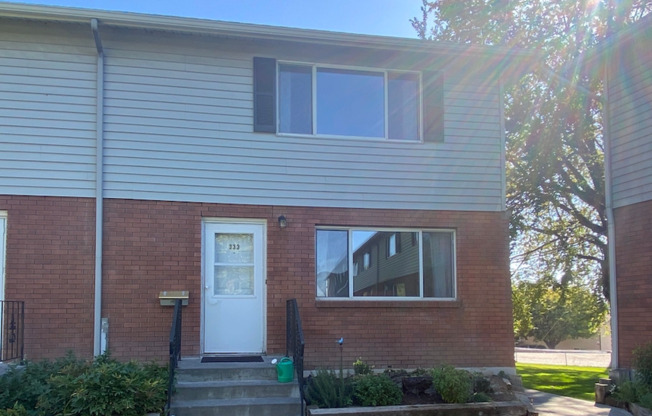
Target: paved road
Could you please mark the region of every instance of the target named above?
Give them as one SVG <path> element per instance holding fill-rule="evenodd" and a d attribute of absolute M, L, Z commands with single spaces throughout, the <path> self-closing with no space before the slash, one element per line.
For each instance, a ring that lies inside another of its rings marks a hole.
<path fill-rule="evenodd" d="M 559 396 L 534 390 L 526 389 L 525 392 L 530 399 L 540 416 L 632 416 L 631 413 L 625 410 L 595 403 L 588 401 Z"/>

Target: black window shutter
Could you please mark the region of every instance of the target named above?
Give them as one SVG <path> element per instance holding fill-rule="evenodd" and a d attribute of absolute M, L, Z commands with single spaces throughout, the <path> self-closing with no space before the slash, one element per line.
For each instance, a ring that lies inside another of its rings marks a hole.
<path fill-rule="evenodd" d="M 254 57 L 253 61 L 254 77 L 253 84 L 254 98 L 254 132 L 267 132 L 276 133 L 276 59 L 270 58 Z"/>
<path fill-rule="evenodd" d="M 444 79 L 442 73 L 430 72 L 423 72 L 423 86 L 424 132 L 424 142 L 444 142 Z"/>

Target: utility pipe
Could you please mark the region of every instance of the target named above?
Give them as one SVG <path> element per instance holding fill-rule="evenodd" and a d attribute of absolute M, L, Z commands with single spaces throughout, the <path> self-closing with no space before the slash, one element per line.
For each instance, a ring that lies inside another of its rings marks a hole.
<path fill-rule="evenodd" d="M 102 244 L 103 240 L 103 115 L 104 111 L 103 107 L 104 77 L 104 54 L 101 40 L 98 28 L 98 20 L 94 18 L 90 21 L 97 53 L 96 96 L 96 193 L 95 249 L 94 310 L 94 343 L 93 349 L 95 357 L 103 353 L 101 346 L 101 333 L 102 327 L 101 323 L 102 301 L 102 266 L 103 258 L 102 254 L 103 248 Z"/>

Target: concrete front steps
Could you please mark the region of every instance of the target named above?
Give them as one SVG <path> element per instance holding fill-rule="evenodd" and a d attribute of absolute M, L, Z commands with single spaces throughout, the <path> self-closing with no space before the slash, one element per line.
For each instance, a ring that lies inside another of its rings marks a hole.
<path fill-rule="evenodd" d="M 300 416 L 301 410 L 299 387 L 296 379 L 290 383 L 278 383 L 276 368 L 271 362 L 274 357 L 264 356 L 264 363 L 201 363 L 199 358 L 182 358 L 176 371 L 176 391 L 172 398 L 170 414 L 176 416 Z"/>

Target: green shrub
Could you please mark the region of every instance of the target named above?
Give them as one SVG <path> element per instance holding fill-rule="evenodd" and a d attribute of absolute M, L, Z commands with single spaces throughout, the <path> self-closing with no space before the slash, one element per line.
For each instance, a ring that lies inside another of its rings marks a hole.
<path fill-rule="evenodd" d="M 638 402 L 641 406 L 646 408 L 648 409 L 652 409 L 652 392 L 647 392 L 641 396 Z"/>
<path fill-rule="evenodd" d="M 63 372 L 81 372 L 90 365 L 86 361 L 76 358 L 72 353 L 68 353 L 66 356 L 53 361 L 46 360 L 38 362 L 26 362 L 23 367 L 10 367 L 9 371 L 0 377 L 0 409 L 13 409 L 16 403 L 23 406 L 27 410 L 29 415 L 37 415 L 36 409 L 37 404 L 41 397 L 49 395 L 52 391 L 52 387 L 50 384 L 50 378 L 53 374 L 57 374 Z"/>
<path fill-rule="evenodd" d="M 472 402 L 477 403 L 484 402 L 488 402 L 492 401 L 491 397 L 485 392 L 475 392 L 471 397 L 469 401 Z"/>
<path fill-rule="evenodd" d="M 94 362 L 81 361 L 70 354 L 64 358 L 51 362 L 28 363 L 24 369 L 13 368 L 0 378 L 0 409 L 8 409 L 1 416 L 23 416 L 22 410 L 29 416 L 52 415 L 63 415 L 70 416 L 81 415 L 110 416 L 118 414 L 125 416 L 141 416 L 148 412 L 161 411 L 166 401 L 167 368 L 152 364 L 141 365 L 134 362 L 122 363 L 115 361 L 107 355 L 98 357 Z"/>
<path fill-rule="evenodd" d="M 354 374 L 357 375 L 362 375 L 371 374 L 372 372 L 372 367 L 368 364 L 363 361 L 362 358 L 358 358 L 353 364 Z"/>
<path fill-rule="evenodd" d="M 648 391 L 652 392 L 652 342 L 633 350 L 633 366 L 636 370 L 635 379 L 640 383 L 646 387 Z"/>
<path fill-rule="evenodd" d="M 339 377 L 332 371 L 324 370 L 317 370 L 316 375 L 310 378 L 307 384 L 305 393 L 308 404 L 315 405 L 321 408 L 336 408 L 349 406 L 352 402 L 352 389 L 349 382 Z"/>
<path fill-rule="evenodd" d="M 443 366 L 432 370 L 433 381 L 433 385 L 436 391 L 441 395 L 443 400 L 448 403 L 463 403 L 467 402 L 472 392 L 473 387 L 471 374 L 464 370 L 460 370 L 450 366 Z"/>
<path fill-rule="evenodd" d="M 66 414 L 82 415 L 110 416 L 117 414 L 124 416 L 141 416 L 148 412 L 159 411 L 163 408 L 166 398 L 166 379 L 150 378 L 143 367 L 134 362 L 125 363 L 109 360 L 101 360 L 93 364 L 91 370 L 77 377 L 72 383 L 73 391 L 64 409 Z"/>
<path fill-rule="evenodd" d="M 397 405 L 401 403 L 403 394 L 401 390 L 390 378 L 385 375 L 379 375 L 367 374 L 358 377 L 355 381 L 354 394 L 355 403 L 364 406 L 380 406 Z"/>
<path fill-rule="evenodd" d="M 637 382 L 627 381 L 617 384 L 617 386 L 613 393 L 614 398 L 620 401 L 631 403 L 638 403 L 641 397 L 645 395 L 646 391 L 644 386 Z"/>
<path fill-rule="evenodd" d="M 29 415 L 26 409 L 21 405 L 17 403 L 15 403 L 13 408 L 4 409 L 0 409 L 0 416 L 29 416 Z"/>
<path fill-rule="evenodd" d="M 473 393 L 490 393 L 491 391 L 490 380 L 480 372 L 476 372 L 472 374 L 473 380 Z M 482 400 L 485 401 L 487 400 Z"/>

